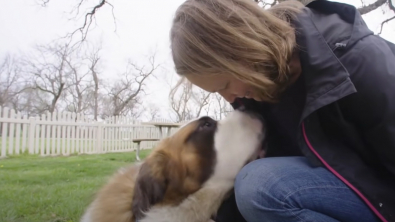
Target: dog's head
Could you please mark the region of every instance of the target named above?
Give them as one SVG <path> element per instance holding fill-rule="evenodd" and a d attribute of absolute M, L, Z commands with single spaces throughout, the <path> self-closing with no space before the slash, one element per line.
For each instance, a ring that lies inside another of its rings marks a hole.
<path fill-rule="evenodd" d="M 260 119 L 252 115 L 244 112 L 236 111 L 230 114 L 226 119 L 220 121 L 216 121 L 208 117 L 202 117 L 187 124 L 180 128 L 174 135 L 161 141 L 151 154 L 147 157 L 141 167 L 136 183 L 133 198 L 132 211 L 135 218 L 138 219 L 144 217 L 144 212 L 148 211 L 150 207 L 156 204 L 170 205 L 178 203 L 190 194 L 196 192 L 208 179 L 221 180 L 233 180 L 240 169 L 250 160 L 256 155 L 263 138 L 263 125 Z"/>

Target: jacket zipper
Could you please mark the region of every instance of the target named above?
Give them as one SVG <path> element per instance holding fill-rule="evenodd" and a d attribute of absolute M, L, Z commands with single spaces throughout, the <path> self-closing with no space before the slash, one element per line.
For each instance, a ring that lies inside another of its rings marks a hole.
<path fill-rule="evenodd" d="M 362 193 L 349 182 L 343 177 L 326 162 L 318 153 L 311 144 L 308 138 L 306 133 L 305 128 L 304 122 L 302 122 L 302 128 L 304 139 L 306 143 L 309 148 L 314 154 L 325 166 L 328 170 L 329 170 L 337 177 L 353 190 L 353 191 L 357 193 L 373 212 L 384 222 L 388 222 L 373 205 Z"/>

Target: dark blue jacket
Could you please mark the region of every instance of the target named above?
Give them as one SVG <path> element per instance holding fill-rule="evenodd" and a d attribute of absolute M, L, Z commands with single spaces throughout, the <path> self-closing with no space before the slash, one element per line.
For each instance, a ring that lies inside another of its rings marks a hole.
<path fill-rule="evenodd" d="M 297 135 L 300 151 L 314 164 L 325 167 L 356 192 L 377 216 L 383 221 L 395 221 L 395 45 L 375 35 L 366 25 L 357 9 L 350 5 L 322 0 L 318 0 L 307 5 L 295 24 L 297 32 L 297 43 L 301 48 L 301 58 L 306 94 L 303 110 Z M 281 132 L 278 132 L 268 123 L 268 156 L 282 156 L 293 155 L 286 150 L 279 150 L 275 142 L 282 138 Z M 236 109 L 241 103 L 248 109 L 261 113 L 265 117 L 263 108 L 265 104 L 242 98 L 231 105 Z"/>

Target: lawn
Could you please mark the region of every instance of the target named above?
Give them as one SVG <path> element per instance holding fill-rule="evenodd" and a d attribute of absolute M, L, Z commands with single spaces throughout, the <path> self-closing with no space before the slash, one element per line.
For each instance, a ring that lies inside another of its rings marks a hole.
<path fill-rule="evenodd" d="M 43 157 L 27 155 L 16 156 L 0 160 L 0 222 L 78 222 L 81 215 L 91 199 L 95 191 L 120 167 L 129 164 L 135 160 L 135 152 L 127 153 L 102 154 L 98 155 L 84 155 L 64 157 Z M 140 152 L 140 157 L 144 158 L 149 152 L 149 150 L 144 150 Z"/>

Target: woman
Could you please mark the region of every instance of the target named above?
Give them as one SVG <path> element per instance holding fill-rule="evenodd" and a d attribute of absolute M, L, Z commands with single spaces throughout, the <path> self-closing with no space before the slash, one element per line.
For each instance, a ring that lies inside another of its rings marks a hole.
<path fill-rule="evenodd" d="M 187 0 L 176 12 L 171 32 L 171 48 L 176 71 L 184 79 L 206 91 L 219 93 L 237 109 L 241 106 L 261 114 L 267 122 L 268 130 L 266 156 L 245 166 L 235 181 L 235 196 L 225 202 L 218 213 L 217 221 L 318 221 L 322 222 L 343 221 L 395 221 L 395 46 L 372 33 L 368 28 L 355 7 L 346 4 L 317 0 L 305 6 L 295 1 L 287 1 L 264 11 L 251 0 Z"/>

